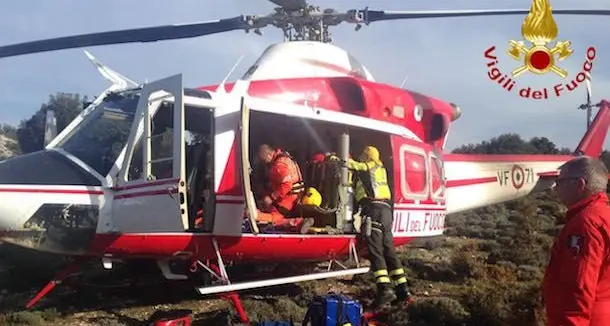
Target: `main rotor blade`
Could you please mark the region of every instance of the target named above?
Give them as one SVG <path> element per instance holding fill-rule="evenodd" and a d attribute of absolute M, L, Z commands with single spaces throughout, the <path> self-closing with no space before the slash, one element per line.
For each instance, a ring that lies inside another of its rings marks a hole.
<path fill-rule="evenodd" d="M 372 22 L 376 21 L 400 19 L 434 18 L 451 17 L 493 16 L 510 15 L 524 15 L 529 13 L 530 9 L 512 9 L 490 10 L 444 10 L 422 11 L 378 11 L 365 9 L 358 11 L 364 13 L 364 21 Z M 554 9 L 551 13 L 562 15 L 610 15 L 610 10 L 582 9 Z"/>
<path fill-rule="evenodd" d="M 187 24 L 158 26 L 154 27 L 132 29 L 86 34 L 41 40 L 10 45 L 0 47 L 0 58 L 35 53 L 90 46 L 139 42 L 152 42 L 165 40 L 195 37 L 239 29 L 243 29 L 248 26 L 244 18 L 240 16 L 232 18 L 213 21 Z"/>

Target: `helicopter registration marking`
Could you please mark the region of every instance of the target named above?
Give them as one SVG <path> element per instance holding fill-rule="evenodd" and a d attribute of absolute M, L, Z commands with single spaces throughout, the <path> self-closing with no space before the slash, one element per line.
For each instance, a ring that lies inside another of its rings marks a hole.
<path fill-rule="evenodd" d="M 441 235 L 444 230 L 445 219 L 446 213 L 443 211 L 430 211 L 394 210 L 394 219 L 392 227 L 392 231 L 394 235 L 407 236 L 428 236 Z"/>

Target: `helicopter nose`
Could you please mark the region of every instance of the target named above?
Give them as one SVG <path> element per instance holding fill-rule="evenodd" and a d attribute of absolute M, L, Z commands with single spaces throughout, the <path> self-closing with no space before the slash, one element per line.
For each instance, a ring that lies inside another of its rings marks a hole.
<path fill-rule="evenodd" d="M 23 230 L 27 221 L 45 204 L 71 204 L 72 200 L 66 197 L 66 193 L 74 192 L 75 185 L 86 190 L 85 186 L 101 186 L 101 182 L 88 172 L 60 153 L 52 150 L 44 150 L 11 158 L 0 163 L 0 236 L 16 230 Z"/>

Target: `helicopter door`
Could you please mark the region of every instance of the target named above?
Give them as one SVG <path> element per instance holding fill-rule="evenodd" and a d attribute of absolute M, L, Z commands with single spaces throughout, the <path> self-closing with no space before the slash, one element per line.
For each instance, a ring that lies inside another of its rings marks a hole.
<path fill-rule="evenodd" d="M 131 162 L 122 167 L 113 201 L 112 213 L 114 228 L 119 232 L 179 232 L 189 228 L 185 175 L 185 157 L 184 112 L 182 76 L 176 75 L 144 85 L 138 104 L 136 117 L 126 151 L 126 162 Z"/>
<path fill-rule="evenodd" d="M 250 111 L 245 102 L 245 100 L 242 96 L 241 107 L 241 115 L 240 124 L 241 138 L 240 138 L 242 174 L 243 178 L 243 191 L 245 199 L 246 212 L 249 218 L 251 228 L 253 233 L 259 233 L 258 227 L 256 222 L 257 214 L 257 208 L 253 192 L 252 192 L 250 179 L 251 171 L 249 152 L 250 147 L 249 142 Z"/>

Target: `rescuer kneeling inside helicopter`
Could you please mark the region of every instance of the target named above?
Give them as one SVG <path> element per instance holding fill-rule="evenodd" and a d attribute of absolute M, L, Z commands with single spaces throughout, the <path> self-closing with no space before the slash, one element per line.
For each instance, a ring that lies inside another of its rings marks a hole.
<path fill-rule="evenodd" d="M 348 169 L 355 171 L 355 200 L 357 205 L 361 210 L 361 215 L 363 219 L 361 230 L 366 239 L 370 256 L 371 269 L 376 280 L 377 288 L 377 295 L 373 305 L 377 308 L 389 303 L 395 303 L 408 300 L 410 296 L 407 285 L 406 275 L 401 263 L 394 250 L 393 237 L 391 230 L 393 218 L 391 202 L 391 191 L 387 179 L 387 173 L 380 158 L 379 150 L 372 146 L 366 146 L 359 158 L 360 162 L 350 159 L 347 163 Z M 396 296 L 392 290 L 392 282 L 396 289 Z"/>
<path fill-rule="evenodd" d="M 267 180 L 270 189 L 264 194 L 262 200 L 257 204 L 258 208 L 257 219 L 257 223 L 271 224 L 276 227 L 297 228 L 302 219 L 300 218 L 287 218 L 298 203 L 304 191 L 304 183 L 300 169 L 296 161 L 291 157 L 289 153 L 280 149 L 275 149 L 265 143 L 259 146 L 258 154 L 258 158 L 267 168 Z"/>

